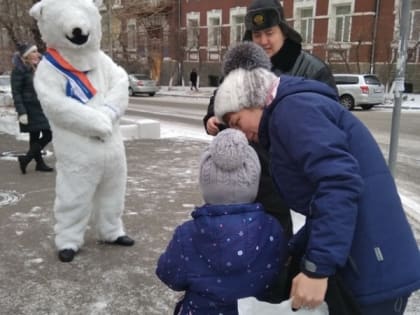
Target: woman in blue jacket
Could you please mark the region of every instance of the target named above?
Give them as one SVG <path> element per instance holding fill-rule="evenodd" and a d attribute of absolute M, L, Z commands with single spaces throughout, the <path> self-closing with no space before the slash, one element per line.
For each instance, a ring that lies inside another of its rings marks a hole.
<path fill-rule="evenodd" d="M 291 253 L 300 257 L 300 273 L 293 279 L 290 294 L 295 308 L 318 306 L 324 299 L 329 277 L 336 274 L 340 276 L 360 306 L 362 314 L 403 314 L 409 295 L 420 287 L 420 259 L 419 250 L 406 217 L 394 182 L 379 147 L 368 130 L 355 116 L 340 105 L 334 90 L 322 83 L 301 78 L 282 76 L 278 78 L 265 67 L 259 67 L 267 61 L 253 60 L 244 44 L 239 44 L 227 53 L 227 57 L 238 63 L 238 68 L 230 72 L 218 90 L 215 102 L 215 114 L 229 126 L 243 131 L 249 140 L 258 142 L 270 151 L 270 168 L 277 190 L 290 208 L 306 216 L 306 225 L 291 241 Z"/>

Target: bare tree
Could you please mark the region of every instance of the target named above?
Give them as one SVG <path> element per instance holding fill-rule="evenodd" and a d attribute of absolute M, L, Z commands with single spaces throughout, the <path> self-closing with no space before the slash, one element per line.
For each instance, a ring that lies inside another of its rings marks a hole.
<path fill-rule="evenodd" d="M 357 45 L 355 49 L 356 59 L 357 73 L 361 73 L 360 60 L 360 52 L 361 44 L 362 40 L 360 39 L 357 40 Z"/>
<path fill-rule="evenodd" d="M 117 13 L 117 15 L 120 20 L 125 22 L 129 19 L 135 19 L 139 27 L 145 30 L 146 36 L 145 36 L 137 41 L 143 44 L 145 48 L 146 58 L 148 60 L 150 73 L 153 79 L 159 80 L 161 71 L 161 67 L 163 59 L 164 37 L 164 28 L 174 7 L 174 0 L 163 0 L 154 2 L 133 0 L 127 0 L 123 2 L 123 6 Z M 123 53 L 129 60 L 129 54 L 125 45 L 127 40 L 123 40 L 123 36 L 122 34 L 121 39 Z M 127 37 L 127 33 L 125 33 L 125 37 Z"/>
<path fill-rule="evenodd" d="M 328 63 L 333 64 L 337 62 L 337 61 L 342 62 L 344 63 L 347 74 L 351 72 L 350 66 L 348 60 L 348 55 L 349 51 L 348 44 L 344 44 L 339 42 L 331 41 L 333 40 L 328 40 L 326 47 Z M 334 56 L 338 57 L 333 59 L 331 56 Z"/>
<path fill-rule="evenodd" d="M 22 0 L 18 1 L 14 0 L 0 0 L 0 71 L 9 71 L 11 68 L 11 56 L 16 49 L 17 44 L 21 42 L 34 42 L 42 52 L 46 45 L 42 42 L 40 34 L 34 19 L 28 15 L 29 10 L 33 4 L 37 2 L 37 0 Z"/>

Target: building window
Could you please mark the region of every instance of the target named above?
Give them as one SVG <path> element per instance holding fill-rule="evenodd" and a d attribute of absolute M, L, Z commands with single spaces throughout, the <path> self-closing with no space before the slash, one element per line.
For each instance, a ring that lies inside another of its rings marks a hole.
<path fill-rule="evenodd" d="M 215 10 L 211 12 L 208 12 L 207 20 L 208 34 L 208 47 L 211 48 L 219 48 L 221 44 L 221 12 L 217 10 Z"/>
<path fill-rule="evenodd" d="M 237 8 L 232 8 L 230 11 L 230 43 L 232 43 L 241 42 L 243 38 L 245 31 L 245 23 L 246 7 L 235 7 Z"/>
<path fill-rule="evenodd" d="M 190 12 L 188 13 L 187 14 L 187 49 L 189 50 L 193 49 L 194 50 L 198 50 L 199 48 L 200 26 L 199 13 L 197 12 Z"/>
<path fill-rule="evenodd" d="M 121 0 L 114 0 L 113 3 L 114 1 L 112 8 L 120 8 L 122 7 Z"/>
<path fill-rule="evenodd" d="M 134 19 L 129 19 L 127 25 L 127 49 L 134 50 L 137 48 L 136 35 L 136 20 Z"/>
<path fill-rule="evenodd" d="M 349 42 L 350 40 L 351 15 L 351 6 L 352 5 L 349 4 L 345 5 L 339 5 L 335 6 L 335 33 L 334 40 L 337 42 Z"/>
<path fill-rule="evenodd" d="M 301 8 L 297 10 L 297 17 L 296 28 L 300 33 L 302 37 L 304 42 L 308 43 L 312 43 L 313 35 L 313 9 L 314 8 L 311 7 L 307 8 Z"/>
<path fill-rule="evenodd" d="M 245 22 L 244 24 L 245 19 L 245 15 L 240 15 L 242 16 L 234 16 L 232 17 L 231 34 L 231 43 L 241 42 L 244 34 L 245 32 Z"/>
<path fill-rule="evenodd" d="M 409 40 L 417 42 L 420 41 L 420 10 L 412 10 L 410 15 L 410 35 Z"/>

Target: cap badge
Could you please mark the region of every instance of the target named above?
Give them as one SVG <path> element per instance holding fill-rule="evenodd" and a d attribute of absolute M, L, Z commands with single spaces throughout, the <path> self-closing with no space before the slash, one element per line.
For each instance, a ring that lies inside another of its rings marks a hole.
<path fill-rule="evenodd" d="M 264 24 L 264 20 L 265 20 L 263 15 L 261 14 L 256 14 L 253 18 L 253 22 L 256 26 L 260 26 L 260 25 Z"/>

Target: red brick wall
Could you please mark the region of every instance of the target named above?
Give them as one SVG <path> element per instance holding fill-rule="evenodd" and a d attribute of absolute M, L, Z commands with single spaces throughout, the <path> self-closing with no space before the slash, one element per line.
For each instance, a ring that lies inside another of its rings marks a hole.
<path fill-rule="evenodd" d="M 389 62 L 391 53 L 390 45 L 393 39 L 394 33 L 394 25 L 395 21 L 394 8 L 394 2 L 390 1 L 382 0 L 379 15 L 378 26 L 378 30 L 376 44 L 376 51 L 375 58 L 376 62 Z"/>

